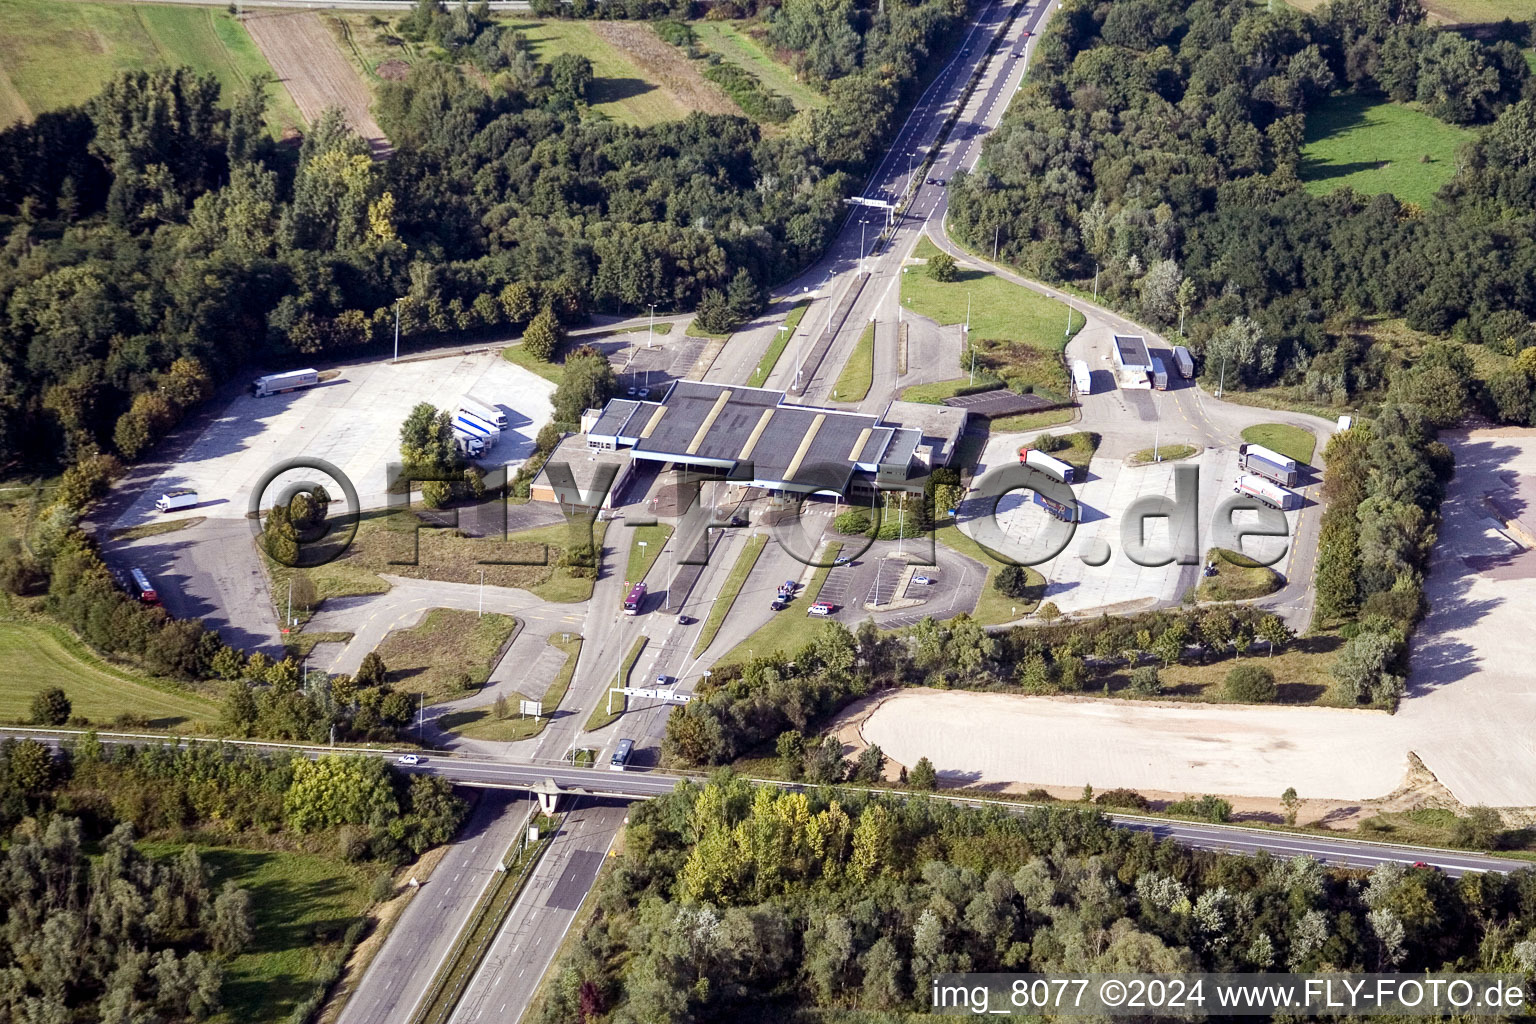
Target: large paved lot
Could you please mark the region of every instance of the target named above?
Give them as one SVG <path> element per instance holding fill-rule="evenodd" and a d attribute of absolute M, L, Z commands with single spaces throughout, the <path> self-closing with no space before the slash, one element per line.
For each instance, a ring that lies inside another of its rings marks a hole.
<path fill-rule="evenodd" d="M 424 400 L 450 410 L 467 392 L 503 407 L 510 427 L 482 465 L 520 464 L 532 450 L 534 436 L 551 415 L 552 383 L 489 352 L 398 363 L 376 362 L 341 368 L 340 377 L 308 390 L 261 398 L 245 394 L 233 401 L 188 449 L 181 461 L 161 474 L 113 525 L 119 529 L 160 517 L 152 510 L 155 499 L 168 488 L 189 487 L 198 491 L 203 504 L 179 515 L 218 518 L 244 518 L 254 485 L 269 468 L 290 457 L 305 456 L 322 459 L 336 466 L 352 480 L 364 509 L 385 505 L 386 464 L 399 459 L 399 427 L 412 406 Z M 264 507 L 288 478 L 286 474 L 267 488 Z"/>
<path fill-rule="evenodd" d="M 1536 807 L 1536 692 L 1529 666 L 1536 662 L 1536 634 L 1530 629 L 1530 610 L 1536 603 L 1536 551 L 1521 550 L 1490 512 L 1495 503 L 1512 516 L 1536 523 L 1536 431 L 1503 429 L 1446 437 L 1457 456 L 1457 473 L 1443 507 L 1444 521 L 1427 588 L 1431 611 L 1415 637 L 1409 692 L 1396 716 L 1334 709 L 1206 706 L 956 692 L 914 691 L 886 701 L 864 722 L 863 734 L 904 765 L 926 755 L 953 777 L 978 782 L 1133 788 L 1273 798 L 1290 785 L 1307 798 L 1366 799 L 1385 796 L 1404 779 L 1410 751 L 1465 805 Z"/>
<path fill-rule="evenodd" d="M 1061 554 L 1036 566 L 1048 580 L 1046 598 L 1065 612 L 1134 608 L 1176 601 L 1199 581 L 1199 565 L 1140 566 L 1128 556 L 1121 532 L 1131 506 L 1143 497 L 1174 497 L 1174 467 L 1191 466 L 1199 469 L 1198 553 L 1201 557 L 1214 542 L 1213 526 L 1218 507 L 1231 496 L 1238 471 L 1236 446 L 1204 449 L 1199 456 L 1182 462 L 1132 466 L 1124 458 L 1093 458 L 1087 480 L 1073 486 L 1084 517 Z M 1032 501 L 1029 492 L 1018 491 L 1004 496 L 996 505 L 998 526 L 1019 551 L 1049 551 L 1047 530 L 1061 526 Z M 991 438 L 982 459 L 982 470 L 1016 464 L 1018 447 L 1035 435 L 1011 434 Z M 1284 549 L 1286 555 L 1273 563 L 1277 572 L 1288 573 L 1291 550 L 1282 540 L 1251 537 L 1244 545 L 1244 552 L 1267 561 Z M 961 505 L 961 530 L 978 540 L 976 518 L 987 516 L 991 502 L 974 496 Z M 1147 519 L 1145 537 L 1149 546 L 1168 546 L 1168 519 Z M 1088 545 L 1105 542 L 1112 553 L 1109 561 L 1095 568 L 1080 557 Z M 1256 521 L 1256 514 L 1242 512 L 1234 520 L 1238 526 Z M 1300 512 L 1285 513 L 1293 536 Z"/>

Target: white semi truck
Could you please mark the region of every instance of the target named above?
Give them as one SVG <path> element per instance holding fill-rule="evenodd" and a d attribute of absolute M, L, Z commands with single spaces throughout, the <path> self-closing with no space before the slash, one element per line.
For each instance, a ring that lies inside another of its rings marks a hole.
<path fill-rule="evenodd" d="M 1072 465 L 1035 448 L 1027 448 L 1019 453 L 1020 462 L 1041 469 L 1068 484 L 1074 482 L 1075 469 Z"/>
<path fill-rule="evenodd" d="M 1237 479 L 1233 492 L 1246 494 L 1282 511 L 1291 510 L 1301 507 L 1302 501 L 1300 495 L 1276 483 L 1253 474 L 1242 474 Z"/>
<path fill-rule="evenodd" d="M 1081 396 L 1092 394 L 1092 379 L 1090 369 L 1086 361 L 1078 359 L 1071 362 L 1071 373 L 1074 391 Z"/>
<path fill-rule="evenodd" d="M 454 418 L 453 425 L 455 431 L 465 433 L 479 439 L 486 450 L 494 446 L 499 439 L 499 430 L 479 418 L 461 410 Z"/>
<path fill-rule="evenodd" d="M 454 440 L 460 454 L 472 459 L 476 459 L 483 455 L 485 450 L 485 442 L 479 437 L 468 433 L 457 427 L 454 431 Z"/>
<path fill-rule="evenodd" d="M 252 381 L 252 395 L 257 398 L 314 386 L 319 383 L 319 372 L 311 368 L 264 376 Z"/>
<path fill-rule="evenodd" d="M 460 413 L 468 413 L 484 421 L 498 430 L 505 430 L 508 426 L 507 418 L 504 412 L 496 405 L 484 402 L 471 396 L 466 395 L 461 400 L 458 407 Z"/>
<path fill-rule="evenodd" d="M 1239 461 L 1241 469 L 1264 477 L 1287 487 L 1296 485 L 1298 478 L 1297 462 L 1260 445 L 1245 442 L 1239 445 Z"/>

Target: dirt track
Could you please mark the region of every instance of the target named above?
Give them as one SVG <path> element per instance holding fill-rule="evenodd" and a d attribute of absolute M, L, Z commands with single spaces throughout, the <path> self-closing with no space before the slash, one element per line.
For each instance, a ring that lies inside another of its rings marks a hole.
<path fill-rule="evenodd" d="M 392 148 L 370 112 L 372 97 L 366 84 L 341 52 L 319 16 L 313 12 L 262 11 L 246 13 L 244 24 L 278 77 L 287 87 L 306 121 L 313 124 L 328 107 L 339 107 L 354 130 L 368 141 L 376 157 L 386 156 Z"/>

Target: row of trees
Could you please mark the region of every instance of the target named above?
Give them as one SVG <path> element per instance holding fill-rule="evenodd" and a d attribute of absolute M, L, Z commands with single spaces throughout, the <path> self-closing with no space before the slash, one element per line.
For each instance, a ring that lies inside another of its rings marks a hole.
<path fill-rule="evenodd" d="M 1161 692 L 1157 664 L 1143 664 L 1149 656 L 1166 667 L 1181 662 L 1193 649 L 1202 660 L 1246 654 L 1260 641 L 1269 655 L 1291 643 L 1292 636 L 1278 617 L 1245 607 L 1220 608 L 1194 613 L 1174 611 L 1016 629 L 1000 634 L 990 633 L 965 615 L 943 622 L 927 619 L 894 635 L 883 634 L 868 620 L 855 633 L 835 622 L 824 623 L 811 641 L 799 650 L 717 668 L 691 702 L 674 710 L 668 719 L 662 754 L 668 762 L 688 766 L 727 764 L 761 744 L 810 733 L 813 724 L 858 697 L 885 686 L 922 685 L 1044 694 L 1082 691 L 1096 674 L 1122 667 L 1130 670 L 1132 692 L 1148 696 Z M 819 746 L 792 738 L 788 761 L 802 753 L 808 770 L 822 757 Z M 1273 680 L 1268 692 L 1240 685 L 1229 694 L 1236 700 L 1273 700 Z M 842 777 L 829 766 L 823 782 Z M 1378 699 L 1368 686 L 1361 700 Z"/>
<path fill-rule="evenodd" d="M 981 248 L 998 239 L 1001 256 L 1041 278 L 1085 280 L 1099 275 L 1099 294 L 1149 321 L 1185 332 L 1212 378 L 1224 372 L 1226 386 L 1295 385 L 1309 401 L 1341 404 L 1384 385 L 1403 357 L 1361 342 L 1360 314 L 1404 315 L 1411 327 L 1513 352 L 1535 344 L 1536 166 L 1528 140 L 1536 126 L 1536 87 L 1510 40 L 1482 41 L 1428 28 L 1415 0 L 1336 0 L 1309 14 L 1281 4 L 1259 9 L 1235 0 L 1136 0 L 1115 4 L 1076 0 L 1053 17 L 1021 90 L 973 174 L 956 176 L 951 192 L 951 228 Z M 1489 122 L 1457 159 L 1457 172 L 1430 209 L 1346 190 L 1312 196 L 1298 179 L 1306 113 L 1339 89 L 1416 101 L 1446 120 Z M 1453 395 L 1503 409 L 1516 422 L 1530 417 L 1529 379 L 1524 373 L 1501 375 L 1497 398 L 1460 387 Z"/>
<path fill-rule="evenodd" d="M 1114 827 L 1092 810 L 1038 809 L 1017 813 L 830 790 L 778 792 L 723 774 L 634 808 L 617 868 L 604 877 L 595 924 L 556 966 L 553 986 L 539 1019 L 547 1023 L 604 1016 L 641 1022 L 719 1019 L 772 1006 L 777 1020 L 807 1020 L 847 1011 L 926 1011 L 934 975 L 954 971 L 1068 972 L 1529 970 L 1536 965 L 1536 945 L 1528 934 L 1536 912 L 1536 871 L 1449 877 L 1387 863 L 1368 873 L 1328 871 L 1312 859 L 1275 860 L 1196 851 Z"/>

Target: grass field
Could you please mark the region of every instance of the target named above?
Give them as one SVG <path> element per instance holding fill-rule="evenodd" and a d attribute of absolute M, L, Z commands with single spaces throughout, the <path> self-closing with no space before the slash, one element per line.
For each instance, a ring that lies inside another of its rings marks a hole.
<path fill-rule="evenodd" d="M 204 865 L 212 870 L 215 892 L 228 879 L 251 893 L 255 932 L 251 948 L 224 964 L 223 1009 L 208 1020 L 216 1024 L 277 1024 L 288 1020 L 295 1006 L 314 993 L 327 964 L 351 951 L 343 947 L 347 928 L 362 918 L 369 905 L 369 869 L 333 858 L 298 852 L 198 846 Z M 174 843 L 143 843 L 141 849 L 156 857 L 173 857 L 184 847 Z"/>
<path fill-rule="evenodd" d="M 184 65 L 216 77 L 222 88 L 222 99 L 227 105 L 254 76 L 272 71 L 243 27 L 222 7 L 53 2 L 46 0 L 0 0 L 0 127 L 51 109 L 85 102 L 121 71 Z M 268 88 L 268 123 L 276 135 L 304 124 L 284 86 L 277 84 Z"/>
<path fill-rule="evenodd" d="M 1091 460 L 1101 441 L 1100 435 L 1090 432 L 1080 431 L 1074 433 L 1054 436 L 1060 441 L 1066 441 L 1066 448 L 1048 452 L 1052 457 L 1065 462 L 1074 467 L 1080 479 L 1086 478 Z M 1020 446 L 1020 450 L 1033 444 L 1034 438 Z"/>
<path fill-rule="evenodd" d="M 1493 23 L 1508 17 L 1518 22 L 1536 16 L 1536 0 L 1422 0 L 1422 5 L 1429 15 L 1428 20 L 1431 24 L 1452 24 Z M 1288 0 L 1290 5 L 1305 11 L 1313 11 L 1320 7 L 1325 0 Z"/>
<path fill-rule="evenodd" d="M 728 21 L 697 21 L 691 23 L 701 45 L 727 62 L 738 65 L 756 77 L 767 91 L 785 96 L 793 103 L 797 110 L 825 106 L 826 97 L 798 81 L 791 70 L 772 58 L 755 39 Z"/>
<path fill-rule="evenodd" d="M 400 691 L 425 694 L 429 701 L 463 697 L 466 691 L 457 680 L 460 675 L 468 675 L 472 687 L 486 683 L 498 655 L 512 639 L 518 627 L 517 621 L 510 616 L 493 613 L 478 616 L 474 611 L 439 608 L 432 609 L 418 626 L 391 631 L 376 650 L 389 669 L 389 682 Z"/>
<path fill-rule="evenodd" d="M 845 363 L 832 391 L 832 399 L 844 402 L 860 402 L 867 396 L 872 384 L 873 372 L 875 324 L 867 325 Z"/>
<path fill-rule="evenodd" d="M 599 698 L 584 727 L 584 731 L 589 732 L 603 728 L 615 721 L 622 715 L 627 707 L 627 696 L 620 694 L 615 695 L 605 691 Z M 624 660 L 612 684 L 616 687 L 633 686 L 630 678 L 635 665 L 648 642 L 648 637 L 642 634 L 636 640 Z"/>
<path fill-rule="evenodd" d="M 1230 601 L 1251 599 L 1272 593 L 1282 587 L 1282 580 L 1276 572 L 1249 559 L 1237 552 L 1214 547 L 1207 553 L 1205 564 L 1216 564 L 1217 574 L 1211 577 L 1202 576 L 1197 591 L 1200 601 Z"/>
<path fill-rule="evenodd" d="M 718 633 L 768 540 L 767 534 L 760 534 L 749 539 L 746 546 L 739 555 L 716 598 L 713 603 L 693 649 L 693 657 L 700 657 L 708 648 Z"/>
<path fill-rule="evenodd" d="M 1060 355 L 1070 337 L 1083 326 L 1081 315 L 1073 317 L 1068 333 L 1068 306 L 976 268 L 961 267 L 952 282 L 939 282 L 930 277 L 923 265 L 905 267 L 900 288 L 903 307 L 945 325 L 966 323 L 969 311 L 970 338 L 976 349 L 977 374 L 987 372 L 1007 382 L 1016 391 L 1030 385 L 1041 394 L 1064 399 L 1068 391 L 1067 371 Z M 925 261 L 941 252 L 926 236 L 920 239 L 912 256 Z"/>
<path fill-rule="evenodd" d="M 550 637 L 548 644 L 567 652 L 567 659 L 541 700 L 542 717 L 522 717 L 518 715 L 518 702 L 528 698 L 518 691 L 506 696 L 510 716 L 504 720 L 495 718 L 495 703 L 442 715 L 438 720 L 440 727 L 471 739 L 501 742 L 511 742 L 535 736 L 542 732 L 566 695 L 580 654 L 583 638 L 573 635 L 567 642 Z"/>
<path fill-rule="evenodd" d="M 1268 448 L 1301 464 L 1310 464 L 1315 451 L 1316 438 L 1310 431 L 1287 424 L 1272 423 L 1255 425 L 1244 429 L 1241 434 L 1243 441 Z"/>
<path fill-rule="evenodd" d="M 673 526 L 664 524 L 635 527 L 627 564 L 625 579 L 630 586 L 644 580 L 646 575 L 659 557 L 667 541 L 672 536 Z"/>
<path fill-rule="evenodd" d="M 502 349 L 502 357 L 508 361 L 535 373 L 558 386 L 563 381 L 563 364 L 541 360 L 528 353 L 522 345 L 519 343 Z"/>
<path fill-rule="evenodd" d="M 562 548 L 584 540 L 579 528 L 560 523 L 510 534 L 506 539 L 479 539 L 455 537 L 452 530 L 413 527 L 419 520 L 410 512 L 390 513 L 365 513 L 360 520 L 354 541 L 342 558 L 303 571 L 311 578 L 321 599 L 384 593 L 391 587 L 381 574 L 464 583 L 480 583 L 482 569 L 486 584 L 524 588 L 550 602 L 580 602 L 589 600 L 594 582 L 557 565 Z M 267 560 L 267 567 L 274 599 L 280 606 L 293 570 Z M 592 524 L 592 542 L 601 549 L 608 523 Z M 510 558 L 523 564 L 503 564 Z"/>
<path fill-rule="evenodd" d="M 1331 670 L 1343 641 L 1336 633 L 1321 633 L 1296 639 L 1281 652 L 1271 657 L 1264 654 L 1252 655 L 1241 659 L 1221 658 L 1206 664 L 1181 664 L 1158 668 L 1164 692 L 1147 700 L 1183 700 L 1213 703 L 1233 703 L 1225 696 L 1223 687 L 1227 673 L 1234 666 L 1251 660 L 1271 670 L 1277 682 L 1277 704 L 1313 704 L 1325 706 L 1359 707 L 1354 701 L 1341 695 Z M 1112 672 L 1089 680 L 1085 687 L 1087 691 L 1103 690 L 1107 695 L 1136 699 L 1136 695 L 1129 690 L 1130 670 L 1121 664 Z"/>
<path fill-rule="evenodd" d="M 950 548 L 979 562 L 988 569 L 975 610 L 970 614 L 973 619 L 983 625 L 991 625 L 1012 621 L 1030 613 L 1040 604 L 1046 582 L 1043 576 L 1031 567 L 1024 567 L 1031 589 L 1029 597 L 1021 599 L 1008 597 L 997 590 L 994 584 L 998 572 L 1004 564 L 952 524 L 938 527 L 935 533 L 936 539 Z"/>
<path fill-rule="evenodd" d="M 838 542 L 827 543 L 815 560 L 824 563 L 815 570 L 809 582 L 795 600 L 756 631 L 717 660 L 716 665 L 739 663 L 758 657 L 766 657 L 777 651 L 786 656 L 792 656 L 814 637 L 816 629 L 825 621 L 810 616 L 807 611 L 817 600 L 833 563 L 841 550 L 842 544 Z"/>
<path fill-rule="evenodd" d="M 587 22 L 577 21 L 515 19 L 510 23 L 528 39 L 536 58 L 545 63 L 558 54 L 569 53 L 585 56 L 592 62 L 595 79 L 590 90 L 591 109 L 621 123 L 644 126 L 685 117 L 690 111 L 673 92 L 649 80 L 640 67 L 624 51 L 602 39 Z"/>
<path fill-rule="evenodd" d="M 179 531 L 205 522 L 206 517 L 197 516 L 188 518 L 166 521 L 155 521 L 113 532 L 109 538 L 114 541 L 130 541 Z"/>
<path fill-rule="evenodd" d="M 1424 206 L 1432 203 L 1435 193 L 1454 175 L 1456 149 L 1474 137 L 1474 133 L 1448 124 L 1398 103 L 1356 95 L 1339 95 L 1318 104 L 1307 116 L 1300 175 L 1310 193 L 1324 194 L 1346 186 L 1365 194 L 1391 193 L 1399 199 Z"/>
<path fill-rule="evenodd" d="M 783 326 L 784 330 L 777 332 L 773 341 L 749 379 L 748 385 L 754 387 L 762 387 L 765 383 L 794 335 L 809 305 L 807 300 L 795 304 L 786 317 Z"/>
<path fill-rule="evenodd" d="M 152 685 L 142 677 L 102 661 L 62 627 L 52 624 L 0 621 L 0 720 L 25 720 L 29 716 L 31 698 L 40 691 L 55 686 L 63 688 L 73 704 L 73 714 L 104 724 L 125 713 L 146 716 L 153 728 L 171 728 L 216 720 L 219 710 L 215 703 L 192 694 Z"/>

